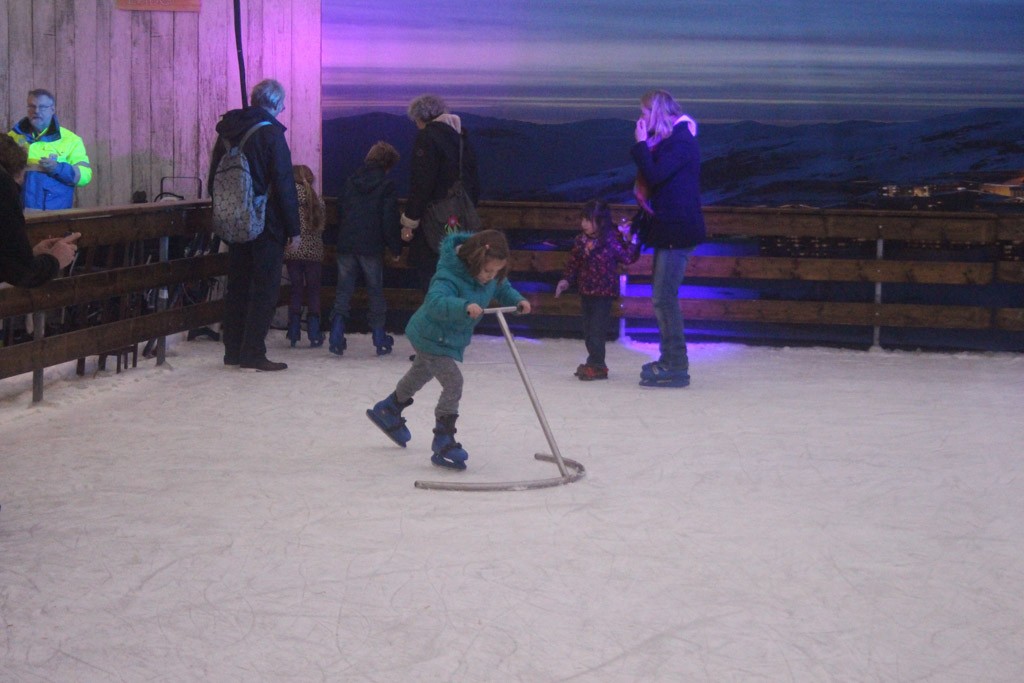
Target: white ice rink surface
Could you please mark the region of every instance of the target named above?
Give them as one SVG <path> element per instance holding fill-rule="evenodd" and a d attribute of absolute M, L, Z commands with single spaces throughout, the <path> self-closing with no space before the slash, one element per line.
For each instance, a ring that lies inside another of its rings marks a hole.
<path fill-rule="evenodd" d="M 556 477 L 556 466 L 532 460 L 547 445 L 503 337 L 477 337 L 467 351 L 459 439 L 471 454 L 466 473 L 439 470 L 428 459 L 436 385 L 428 386 L 406 412 L 414 438 L 407 449 L 397 448 L 370 424 L 363 411 L 390 391 L 408 365 L 409 345 L 399 336 L 393 356 L 376 358 L 367 336 L 352 335 L 344 358 L 308 348 L 287 349 L 281 332 L 272 332 L 270 357 L 291 363 L 287 372 L 263 374 L 222 367 L 220 345 L 207 341 L 176 344 L 164 369 L 144 360 L 136 369 L 81 378 L 51 372 L 43 404 L 30 405 L 30 375 L 0 382 L 0 681 L 17 682 L 203 681 L 483 682 L 788 681 L 1024 682 L 1024 356 L 691 345 L 692 386 L 684 390 L 637 387 L 638 367 L 656 353 L 655 346 L 609 344 L 610 381 L 581 384 L 571 374 L 584 355 L 580 340 L 520 340 L 518 345 L 563 456 L 583 462 L 588 474 L 581 482 L 550 489 L 497 493 L 426 491 L 413 488 L 416 479 L 496 481 Z"/>

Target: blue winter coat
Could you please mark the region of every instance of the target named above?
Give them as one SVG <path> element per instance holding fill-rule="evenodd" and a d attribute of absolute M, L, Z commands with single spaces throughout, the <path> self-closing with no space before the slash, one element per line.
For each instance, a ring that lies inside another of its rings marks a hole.
<path fill-rule="evenodd" d="M 37 135 L 28 118 L 24 118 L 8 133 L 18 144 L 27 148 L 28 156 L 28 165 L 23 186 L 23 203 L 26 208 L 42 210 L 57 210 L 73 208 L 75 186 L 86 186 L 92 179 L 92 169 L 82 138 L 60 125 L 54 115 L 47 130 Z M 38 163 L 41 158 L 55 156 L 59 163 L 55 172 L 51 175 L 39 170 Z M 77 182 L 75 178 L 75 167 L 79 170 Z"/>
<path fill-rule="evenodd" d="M 638 142 L 631 148 L 631 154 L 640 172 L 649 185 L 651 193 L 650 202 L 654 212 L 653 223 L 649 231 L 641 235 L 644 245 L 658 249 L 687 249 L 702 243 L 706 238 L 706 230 L 700 202 L 700 158 L 698 145 L 686 122 L 680 122 L 674 126 L 672 135 L 664 139 L 652 150 L 648 149 L 646 142 Z"/>
<path fill-rule="evenodd" d="M 469 345 L 474 328 L 484 317 L 472 319 L 465 310 L 471 302 L 487 308 L 494 299 L 502 306 L 514 306 L 525 298 L 509 284 L 508 279 L 494 280 L 482 285 L 473 277 L 457 254 L 455 250 L 471 236 L 466 233 L 457 233 L 445 237 L 441 244 L 438 266 L 423 303 L 410 319 L 405 330 L 406 336 L 417 351 L 437 355 L 445 355 L 462 362 L 464 349 Z"/>

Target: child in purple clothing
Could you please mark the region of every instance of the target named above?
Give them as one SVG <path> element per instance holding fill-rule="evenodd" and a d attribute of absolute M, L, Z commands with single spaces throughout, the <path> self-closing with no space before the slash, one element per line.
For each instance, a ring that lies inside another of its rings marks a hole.
<path fill-rule="evenodd" d="M 629 242 L 614 226 L 608 204 L 599 200 L 592 200 L 584 205 L 581 212 L 581 233 L 575 238 L 563 276 L 556 287 L 555 296 L 559 296 L 572 286 L 577 287 L 581 297 L 583 334 L 588 355 L 586 363 L 578 366 L 575 374 L 582 382 L 608 378 L 608 370 L 605 360 L 605 346 L 612 304 L 619 294 L 619 265 L 635 263 L 639 256 L 639 247 L 634 236 Z"/>

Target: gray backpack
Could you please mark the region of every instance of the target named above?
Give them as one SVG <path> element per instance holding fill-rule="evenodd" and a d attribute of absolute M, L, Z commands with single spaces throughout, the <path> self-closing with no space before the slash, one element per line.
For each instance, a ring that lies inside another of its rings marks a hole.
<path fill-rule="evenodd" d="M 262 121 L 249 128 L 235 147 L 221 136 L 220 142 L 226 150 L 213 173 L 212 194 L 212 228 L 214 233 L 224 241 L 232 244 L 252 241 L 262 233 L 265 223 L 267 195 L 255 195 L 249 161 L 242 149 L 249 138 L 258 128 L 271 124 L 266 121 Z"/>

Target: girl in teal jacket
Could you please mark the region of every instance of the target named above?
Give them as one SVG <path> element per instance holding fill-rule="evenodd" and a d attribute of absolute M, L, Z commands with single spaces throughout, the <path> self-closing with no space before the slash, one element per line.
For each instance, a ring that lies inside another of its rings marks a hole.
<path fill-rule="evenodd" d="M 447 236 L 441 244 L 438 266 L 422 305 L 414 314 L 406 327 L 406 335 L 417 353 L 410 369 L 398 383 L 394 392 L 367 411 L 368 417 L 398 445 L 405 447 L 411 435 L 400 412 L 413 403 L 413 395 L 432 379 L 437 379 L 443 388 L 434 412 L 436 420 L 431 460 L 435 465 L 462 470 L 468 455 L 454 437 L 464 379 L 456 361 L 462 362 L 464 349 L 469 345 L 473 331 L 482 318 L 484 308 L 494 301 L 503 306 L 516 306 L 520 313 L 530 313 L 530 303 L 508 283 L 507 278 L 509 247 L 503 234 L 492 229 L 473 234 L 458 233 Z"/>

